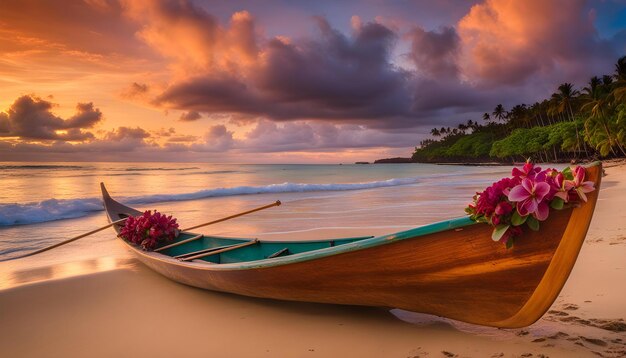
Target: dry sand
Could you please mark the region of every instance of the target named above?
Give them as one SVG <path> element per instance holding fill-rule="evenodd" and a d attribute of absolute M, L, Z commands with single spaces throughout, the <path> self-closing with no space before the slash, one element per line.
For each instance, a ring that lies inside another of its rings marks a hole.
<path fill-rule="evenodd" d="M 13 273 L 10 284 L 18 286 L 0 290 L 0 356 L 5 357 L 357 357 L 615 357 L 626 356 L 626 190 L 626 166 L 608 167 L 592 226 L 570 279 L 552 308 L 540 321 L 525 329 L 505 330 L 469 325 L 441 318 L 397 310 L 285 302 L 247 298 L 195 289 L 167 280 L 134 261 L 108 259 Z M 86 267 L 95 273 L 59 279 L 46 278 L 71 275 L 73 270 L 84 271 Z"/>

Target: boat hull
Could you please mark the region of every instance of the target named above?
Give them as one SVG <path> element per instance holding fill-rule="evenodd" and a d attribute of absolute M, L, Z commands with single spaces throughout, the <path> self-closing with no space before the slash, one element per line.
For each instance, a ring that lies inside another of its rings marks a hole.
<path fill-rule="evenodd" d="M 195 287 L 255 297 L 311 302 L 390 307 L 431 314 L 476 324 L 507 328 L 523 327 L 532 324 L 546 312 L 557 297 L 572 269 L 587 232 L 598 194 L 597 190 L 588 195 L 588 202 L 579 207 L 553 212 L 538 232 L 526 230 L 511 250 L 491 240 L 491 229 L 488 225 L 472 224 L 431 233 L 399 238 L 392 234 L 367 247 L 348 250 L 328 249 L 321 255 L 307 256 L 300 260 L 286 260 L 281 264 L 264 264 L 244 266 L 180 262 L 161 254 L 142 251 L 126 243 L 139 260 L 154 270 L 171 279 Z M 600 165 L 587 168 L 589 179 L 600 185 Z"/>

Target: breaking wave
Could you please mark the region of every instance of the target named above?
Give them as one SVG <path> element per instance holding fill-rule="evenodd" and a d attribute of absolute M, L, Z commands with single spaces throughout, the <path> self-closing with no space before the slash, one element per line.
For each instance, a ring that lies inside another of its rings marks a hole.
<path fill-rule="evenodd" d="M 418 178 L 395 178 L 387 180 L 361 183 L 327 184 L 284 183 L 261 186 L 242 186 L 227 188 L 206 189 L 194 192 L 177 194 L 159 194 L 120 198 L 120 201 L 129 204 L 147 204 L 163 202 L 195 200 L 205 198 L 244 195 L 275 193 L 287 193 L 325 191 L 341 191 L 371 189 L 413 184 L 418 182 Z M 0 226 L 7 226 L 40 223 L 49 221 L 81 217 L 96 211 L 104 210 L 100 198 L 85 198 L 83 199 L 50 199 L 35 203 L 18 204 L 20 203 L 0 204 Z"/>

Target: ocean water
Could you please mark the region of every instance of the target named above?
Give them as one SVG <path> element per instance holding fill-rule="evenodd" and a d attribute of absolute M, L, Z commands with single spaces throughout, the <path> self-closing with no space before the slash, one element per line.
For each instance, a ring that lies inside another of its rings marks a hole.
<path fill-rule="evenodd" d="M 113 198 L 141 210 L 155 209 L 175 216 L 183 228 L 281 200 L 283 205 L 201 229 L 204 234 L 268 239 L 299 240 L 387 234 L 446 219 L 465 215 L 463 210 L 475 192 L 510 172 L 510 167 L 483 167 L 419 164 L 357 165 L 263 165 L 184 163 L 30 163 L 0 162 L 0 261 L 0 275 L 22 269 L 105 258 L 123 259 L 131 257 L 116 240 L 112 230 L 106 230 L 92 236 L 36 256 L 18 260 L 6 260 L 107 224 L 101 203 L 100 182 L 104 182 Z"/>

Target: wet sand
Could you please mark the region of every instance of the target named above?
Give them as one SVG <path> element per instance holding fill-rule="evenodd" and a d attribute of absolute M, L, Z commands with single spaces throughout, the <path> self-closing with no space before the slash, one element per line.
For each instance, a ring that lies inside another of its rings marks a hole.
<path fill-rule="evenodd" d="M 2 356 L 13 357 L 137 357 L 203 356 L 226 357 L 539 357 L 618 357 L 626 355 L 626 216 L 626 166 L 608 167 L 592 226 L 570 279 L 550 311 L 534 325 L 523 329 L 505 330 L 471 325 L 436 317 L 397 310 L 286 302 L 248 298 L 200 290 L 169 281 L 133 260 L 111 258 L 103 261 L 75 263 L 75 270 L 90 268 L 91 274 L 73 276 L 72 265 L 14 272 L 10 275 L 11 287 L 0 290 L 0 350 Z"/>

